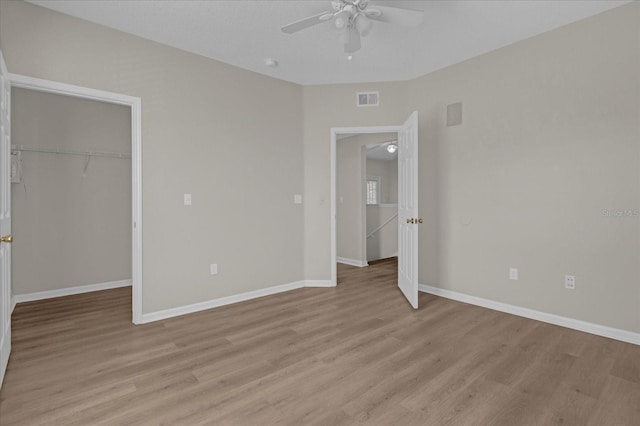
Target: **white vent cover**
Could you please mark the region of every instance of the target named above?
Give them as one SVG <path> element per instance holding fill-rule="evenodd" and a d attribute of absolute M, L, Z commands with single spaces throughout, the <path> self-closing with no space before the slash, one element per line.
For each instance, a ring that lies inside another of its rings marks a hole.
<path fill-rule="evenodd" d="M 379 106 L 379 92 L 357 92 L 357 107 L 366 106 Z"/>

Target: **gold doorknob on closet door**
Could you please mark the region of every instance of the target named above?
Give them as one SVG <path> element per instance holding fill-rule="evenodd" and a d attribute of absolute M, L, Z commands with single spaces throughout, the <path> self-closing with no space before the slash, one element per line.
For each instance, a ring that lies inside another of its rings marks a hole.
<path fill-rule="evenodd" d="M 423 223 L 423 219 L 422 218 L 418 218 L 420 219 L 417 219 L 417 223 L 422 224 Z"/>
<path fill-rule="evenodd" d="M 8 235 L 0 237 L 0 242 L 7 243 L 12 243 L 13 239 L 12 235 Z"/>
<path fill-rule="evenodd" d="M 414 219 L 412 218 L 408 219 L 407 218 L 406 222 L 409 223 L 413 224 L 414 223 Z"/>

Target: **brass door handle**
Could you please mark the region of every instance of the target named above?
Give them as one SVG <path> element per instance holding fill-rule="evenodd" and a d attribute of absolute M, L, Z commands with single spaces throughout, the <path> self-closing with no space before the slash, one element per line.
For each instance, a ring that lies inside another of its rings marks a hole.
<path fill-rule="evenodd" d="M 422 224 L 423 223 L 423 219 L 422 218 L 418 218 L 420 219 L 417 219 L 417 223 Z"/>
<path fill-rule="evenodd" d="M 8 235 L 0 237 L 0 242 L 5 243 L 12 243 L 13 239 L 12 235 Z"/>

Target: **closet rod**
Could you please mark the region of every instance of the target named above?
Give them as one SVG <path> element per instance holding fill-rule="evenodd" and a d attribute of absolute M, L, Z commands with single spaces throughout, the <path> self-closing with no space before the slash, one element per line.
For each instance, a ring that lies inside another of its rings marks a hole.
<path fill-rule="evenodd" d="M 36 152 L 41 153 L 64 154 L 71 155 L 88 156 L 103 157 L 125 159 L 131 159 L 131 153 L 100 152 L 102 151 L 78 151 L 58 149 L 35 148 L 22 145 L 12 145 L 12 150 L 17 151 Z"/>

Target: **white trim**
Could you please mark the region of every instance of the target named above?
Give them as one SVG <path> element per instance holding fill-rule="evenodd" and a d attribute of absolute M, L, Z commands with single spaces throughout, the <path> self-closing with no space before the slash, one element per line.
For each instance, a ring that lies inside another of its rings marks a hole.
<path fill-rule="evenodd" d="M 143 303 L 142 299 L 143 289 L 142 261 L 142 119 L 141 98 L 74 85 L 9 73 L 8 77 L 12 87 L 15 87 L 64 95 L 129 106 L 131 110 L 131 157 L 132 193 L 132 285 L 133 289 L 132 298 L 133 324 L 142 324 Z"/>
<path fill-rule="evenodd" d="M 523 317 L 548 323 L 596 335 L 610 338 L 638 345 L 640 345 L 640 333 L 636 333 L 566 317 L 495 301 L 427 285 L 419 284 L 419 291 L 478 306 Z"/>
<path fill-rule="evenodd" d="M 353 259 L 340 257 L 336 257 L 336 262 L 349 265 L 352 266 L 361 267 L 365 267 L 369 266 L 368 262 L 366 261 L 357 260 Z"/>
<path fill-rule="evenodd" d="M 323 288 L 330 287 L 335 287 L 336 285 L 334 282 L 333 284 L 331 280 L 306 280 L 305 283 L 305 287 L 313 288 L 317 288 L 319 287 Z"/>
<path fill-rule="evenodd" d="M 293 290 L 305 287 L 305 281 L 298 281 L 292 283 L 270 287 L 253 291 L 211 300 L 184 306 L 169 309 L 145 314 L 142 317 L 142 323 L 147 323 L 161 320 L 223 306 L 253 299 Z"/>
<path fill-rule="evenodd" d="M 11 353 L 11 315 L 12 309 L 11 284 L 9 276 L 9 280 L 5 280 L 0 290 L 0 295 L 8 295 L 9 300 L 0 300 L 0 315 L 3 317 L 0 323 L 2 323 L 0 331 L 0 389 L 1 389 Z M 4 92 L 4 80 L 9 78 L 2 51 L 0 49 L 0 74 L 2 77 L 1 85 L 3 86 L 1 90 L 0 97 Z M 11 110 L 10 103 L 6 106 L 8 113 L 9 123 L 7 123 L 10 130 Z M 6 97 L 6 101 L 10 102 L 10 92 Z M 6 314 L 8 314 L 8 320 L 5 324 L 4 320 Z M 8 248 L 8 255 L 9 257 L 12 249 Z M 9 312 L 4 311 L 9 306 Z M 9 195 L 11 190 L 9 185 Z"/>
<path fill-rule="evenodd" d="M 20 303 L 47 299 L 98 291 L 131 286 L 133 282 L 129 279 L 116 281 L 71 287 L 59 289 L 25 294 L 18 294 L 13 296 L 12 300 L 14 304 Z"/>
<path fill-rule="evenodd" d="M 6 68 L 6 64 L 4 59 L 2 51 L 0 49 L 0 71 L 2 75 L 7 76 L 10 80 L 10 74 L 8 73 L 8 69 Z"/>
<path fill-rule="evenodd" d="M 139 101 L 140 98 L 130 96 L 111 92 L 48 80 L 31 77 L 12 73 L 8 73 L 8 77 L 11 82 L 11 86 L 14 87 L 40 91 L 57 94 L 88 99 L 92 99 L 98 101 L 125 105 L 129 106 Z"/>
<path fill-rule="evenodd" d="M 378 126 L 356 127 L 335 127 L 330 129 L 330 219 L 331 227 L 330 231 L 331 245 L 330 249 L 331 251 L 330 257 L 331 263 L 331 286 L 337 286 L 337 260 L 336 213 L 336 167 L 337 161 L 336 156 L 337 148 L 336 150 L 337 134 L 348 134 L 352 135 L 361 134 L 390 133 L 397 133 L 402 130 L 402 126 L 393 125 L 395 126 Z"/>
<path fill-rule="evenodd" d="M 17 304 L 16 299 L 14 295 L 11 299 L 10 314 L 11 316 Z"/>
<path fill-rule="evenodd" d="M 3 380 L 8 366 L 8 362 L 11 354 L 10 335 L 11 327 L 8 327 L 9 333 L 5 334 L 3 333 L 0 339 L 0 389 L 2 388 Z"/>

